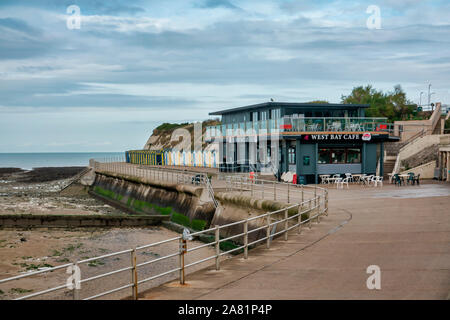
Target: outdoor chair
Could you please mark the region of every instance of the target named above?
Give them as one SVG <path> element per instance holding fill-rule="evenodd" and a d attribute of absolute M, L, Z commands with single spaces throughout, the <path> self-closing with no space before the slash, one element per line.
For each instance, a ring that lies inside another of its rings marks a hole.
<path fill-rule="evenodd" d="M 413 182 L 413 186 L 416 182 L 418 186 L 419 184 L 420 186 L 420 180 L 419 182 L 420 176 L 420 174 L 416 175 L 418 176 L 414 176 Z"/>
<path fill-rule="evenodd" d="M 345 173 L 346 178 L 350 178 L 347 180 L 350 182 L 354 182 L 354 181 L 353 177 L 351 173 Z"/>
<path fill-rule="evenodd" d="M 192 184 L 199 185 L 201 183 L 202 177 L 201 175 L 194 175 L 196 176 L 192 177 Z"/>
<path fill-rule="evenodd" d="M 341 188 L 342 190 L 345 183 L 346 185 L 348 190 L 349 186 L 348 185 L 349 178 L 348 177 L 346 178 L 340 178 L 337 180 L 336 181 L 336 188 Z"/>
<path fill-rule="evenodd" d="M 401 186 L 403 182 L 403 180 L 398 174 L 394 174 L 393 179 L 395 185 Z"/>
<path fill-rule="evenodd" d="M 414 173 L 410 172 L 408 173 L 407 184 L 414 184 L 414 177 L 415 177 Z"/>
<path fill-rule="evenodd" d="M 377 187 L 378 185 L 379 183 L 382 188 L 383 184 L 383 177 L 381 176 L 374 176 L 372 181 L 374 182 L 374 187 Z"/>

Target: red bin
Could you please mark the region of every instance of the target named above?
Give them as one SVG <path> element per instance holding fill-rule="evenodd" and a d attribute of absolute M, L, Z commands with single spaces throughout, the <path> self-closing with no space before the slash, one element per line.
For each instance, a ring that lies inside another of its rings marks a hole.
<path fill-rule="evenodd" d="M 292 182 L 293 184 L 297 184 L 297 174 L 293 174 L 293 178 Z"/>

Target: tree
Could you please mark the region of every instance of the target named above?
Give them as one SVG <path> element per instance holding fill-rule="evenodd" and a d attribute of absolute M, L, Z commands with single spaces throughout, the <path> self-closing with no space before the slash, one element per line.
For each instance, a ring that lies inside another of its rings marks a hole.
<path fill-rule="evenodd" d="M 370 106 L 366 111 L 366 117 L 386 117 L 389 121 L 402 120 L 406 119 L 413 111 L 415 107 L 407 98 L 405 93 L 399 84 L 395 86 L 393 92 L 384 93 L 375 89 L 370 84 L 364 87 L 362 86 L 354 87 L 350 95 L 346 96 L 342 95 L 341 98 L 342 103 L 355 104 L 369 104 Z"/>

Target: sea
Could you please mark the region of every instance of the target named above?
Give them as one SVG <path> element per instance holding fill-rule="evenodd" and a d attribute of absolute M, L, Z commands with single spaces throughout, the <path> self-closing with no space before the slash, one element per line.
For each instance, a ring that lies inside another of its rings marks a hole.
<path fill-rule="evenodd" d="M 0 168 L 4 167 L 19 168 L 27 170 L 40 167 L 56 167 L 79 166 L 88 166 L 90 158 L 99 161 L 111 160 L 116 161 L 124 161 L 125 153 L 123 152 L 66 152 L 64 153 L 0 153 Z"/>

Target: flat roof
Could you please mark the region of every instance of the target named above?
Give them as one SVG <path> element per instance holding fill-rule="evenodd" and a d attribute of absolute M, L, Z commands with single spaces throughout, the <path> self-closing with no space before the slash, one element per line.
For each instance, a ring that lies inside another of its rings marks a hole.
<path fill-rule="evenodd" d="M 210 112 L 209 115 L 220 115 L 242 111 L 247 110 L 253 110 L 261 108 L 270 107 L 298 108 L 300 107 L 323 108 L 367 108 L 371 106 L 367 104 L 345 104 L 323 103 L 305 103 L 283 102 L 266 102 L 263 103 L 233 108 L 222 110 L 220 111 Z"/>

